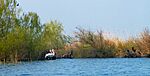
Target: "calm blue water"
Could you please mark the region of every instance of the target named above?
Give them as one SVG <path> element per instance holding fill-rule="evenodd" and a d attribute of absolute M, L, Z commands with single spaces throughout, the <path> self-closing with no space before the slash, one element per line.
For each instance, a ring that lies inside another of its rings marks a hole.
<path fill-rule="evenodd" d="M 148 75 L 150 76 L 150 59 L 148 58 L 128 58 L 130 59 L 124 58 L 108 58 L 104 59 L 59 59 L 51 61 L 42 61 L 28 62 L 24 62 L 17 64 L 6 64 L 0 65 L 0 76 L 148 76 Z"/>

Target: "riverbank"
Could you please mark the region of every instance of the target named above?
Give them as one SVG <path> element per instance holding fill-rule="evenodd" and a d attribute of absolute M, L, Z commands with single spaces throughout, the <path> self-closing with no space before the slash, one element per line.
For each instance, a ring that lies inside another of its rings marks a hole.
<path fill-rule="evenodd" d="M 56 50 L 57 53 L 56 53 L 58 57 L 63 58 L 107 58 L 128 57 L 130 58 L 135 57 L 139 57 L 147 55 L 150 55 L 150 32 L 148 28 L 145 28 L 137 37 L 133 37 L 123 40 L 117 37 L 112 37 L 114 38 L 108 37 L 105 35 L 104 31 L 100 28 L 96 29 L 99 31 L 93 31 L 85 29 L 81 27 L 75 27 L 76 31 L 74 31 L 73 37 L 64 34 L 64 29 L 63 24 L 57 21 L 50 21 L 42 24 L 42 23 L 38 14 L 34 12 L 27 12 L 27 13 L 20 10 L 21 9 L 19 5 L 16 0 L 10 0 L 12 1 L 6 0 L 1 0 L 0 23 L 1 26 L 2 24 L 2 27 L 0 27 L 0 61 L 3 62 L 8 63 L 6 62 L 16 63 L 19 61 L 30 61 L 34 60 L 45 59 L 45 52 L 42 56 L 41 54 L 46 51 L 52 49 Z"/>

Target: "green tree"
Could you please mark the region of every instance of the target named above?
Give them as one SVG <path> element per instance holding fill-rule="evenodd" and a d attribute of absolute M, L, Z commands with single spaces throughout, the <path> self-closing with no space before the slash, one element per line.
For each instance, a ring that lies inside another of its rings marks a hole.
<path fill-rule="evenodd" d="M 44 29 L 42 33 L 42 40 L 46 49 L 50 49 L 55 48 L 57 49 L 63 47 L 64 43 L 65 43 L 64 40 L 64 36 L 62 32 L 63 32 L 63 28 L 62 24 L 59 23 L 55 21 L 50 21 L 52 22 L 47 23 L 44 25 Z"/>

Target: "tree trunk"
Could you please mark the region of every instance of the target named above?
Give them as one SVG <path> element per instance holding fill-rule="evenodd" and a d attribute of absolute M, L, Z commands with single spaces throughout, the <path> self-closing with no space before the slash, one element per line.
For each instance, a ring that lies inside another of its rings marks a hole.
<path fill-rule="evenodd" d="M 14 62 L 17 63 L 18 61 L 18 54 L 16 50 L 14 58 Z"/>

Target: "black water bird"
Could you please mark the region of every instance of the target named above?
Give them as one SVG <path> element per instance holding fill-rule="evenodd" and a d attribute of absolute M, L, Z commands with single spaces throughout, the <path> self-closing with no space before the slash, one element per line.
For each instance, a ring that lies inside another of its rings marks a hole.
<path fill-rule="evenodd" d="M 16 5 L 19 6 L 19 3 Z"/>

